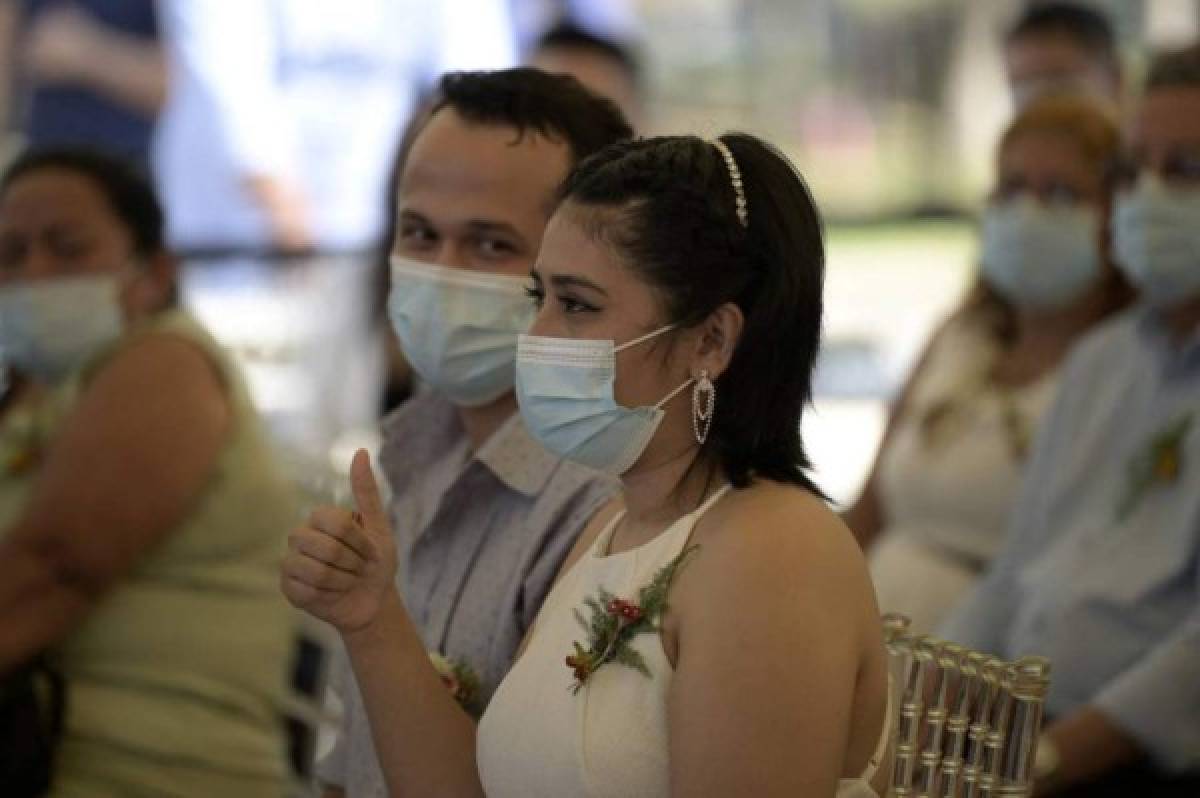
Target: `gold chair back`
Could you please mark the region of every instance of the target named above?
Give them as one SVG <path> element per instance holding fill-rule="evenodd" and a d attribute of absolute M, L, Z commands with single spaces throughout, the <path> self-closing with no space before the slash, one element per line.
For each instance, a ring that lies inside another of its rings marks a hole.
<path fill-rule="evenodd" d="M 1042 657 L 1024 657 L 1012 663 L 925 635 L 910 635 L 909 620 L 901 614 L 887 614 L 883 619 L 895 697 L 893 727 L 895 749 L 889 795 L 895 798 L 1014 798 L 1032 795 L 1033 779 L 1032 766 L 1043 717 L 1043 708 L 1050 677 L 1050 662 Z"/>

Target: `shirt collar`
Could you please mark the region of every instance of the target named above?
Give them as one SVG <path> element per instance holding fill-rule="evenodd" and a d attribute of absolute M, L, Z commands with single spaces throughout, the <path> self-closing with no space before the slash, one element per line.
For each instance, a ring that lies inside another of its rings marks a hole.
<path fill-rule="evenodd" d="M 442 396 L 429 389 L 418 389 L 417 393 L 411 398 L 384 423 L 384 440 L 394 441 L 396 450 L 403 453 L 404 463 L 426 462 L 462 443 L 466 433 L 459 420 L 457 409 Z M 472 457 L 509 488 L 530 498 L 541 492 L 559 466 L 561 459 L 547 451 L 531 435 L 516 412 L 502 424 L 484 443 Z M 391 470 L 386 461 L 383 467 L 389 472 L 389 479 L 399 486 L 412 475 L 411 469 L 400 467 Z"/>
<path fill-rule="evenodd" d="M 1188 374 L 1200 369 L 1200 328 L 1194 329 L 1181 341 L 1173 338 L 1159 311 L 1151 307 L 1146 307 L 1141 312 L 1137 322 L 1137 328 L 1142 338 L 1155 348 L 1161 356 L 1169 371 L 1175 374 Z"/>
<path fill-rule="evenodd" d="M 515 413 L 490 437 L 476 453 L 475 458 L 510 489 L 532 498 L 541 492 L 561 462 L 560 458 L 550 453 L 530 435 L 519 414 Z"/>

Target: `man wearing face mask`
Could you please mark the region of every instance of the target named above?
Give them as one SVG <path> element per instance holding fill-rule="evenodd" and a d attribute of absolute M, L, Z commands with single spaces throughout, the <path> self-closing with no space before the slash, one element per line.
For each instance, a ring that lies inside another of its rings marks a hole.
<path fill-rule="evenodd" d="M 1035 652 L 1050 657 L 1056 671 L 1046 707 L 1050 718 L 1038 755 L 1039 794 L 1189 796 L 1200 794 L 1200 502 L 1200 45 L 1158 58 L 1151 67 L 1132 133 L 1133 170 L 1113 216 L 1115 248 L 1121 266 L 1145 304 L 1103 327 L 1080 345 L 1064 371 L 1062 391 L 1039 435 L 1015 513 L 1008 546 L 971 600 L 941 631 L 947 637 L 996 653 Z"/>
<path fill-rule="evenodd" d="M 537 312 L 527 293 L 531 271 L 557 188 L 574 162 L 632 133 L 617 108 L 571 79 L 529 68 L 496 72 L 450 74 L 442 80 L 428 112 L 418 121 L 398 173 L 388 313 L 402 348 L 424 387 L 384 421 L 381 461 L 392 494 L 390 512 L 399 541 L 401 591 L 428 648 L 458 667 L 451 683 L 470 712 L 481 712 L 515 655 L 559 567 L 582 528 L 616 486 L 595 473 L 551 455 L 532 439 L 519 419 L 514 391 L 517 336 L 526 330 Z M 317 770 L 332 795 L 382 795 L 386 793 L 358 689 L 345 677 L 340 689 L 347 708 L 338 744 Z"/>

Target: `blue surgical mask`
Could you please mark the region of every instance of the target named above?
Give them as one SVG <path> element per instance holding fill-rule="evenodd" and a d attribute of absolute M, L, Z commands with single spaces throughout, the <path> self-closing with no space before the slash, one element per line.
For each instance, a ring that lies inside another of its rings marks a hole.
<path fill-rule="evenodd" d="M 457 406 L 474 407 L 492 402 L 513 388 L 517 336 L 529 328 L 537 311 L 526 293 L 527 279 L 451 268 L 394 257 L 391 262 L 391 287 L 388 305 L 389 316 L 405 355 L 418 375 Z"/>
<path fill-rule="evenodd" d="M 33 378 L 52 383 L 68 376 L 121 337 L 125 326 L 119 300 L 119 281 L 115 276 L 104 275 L 49 279 L 21 282 L 0 288 L 0 359 Z"/>
<path fill-rule="evenodd" d="M 1020 200 L 989 206 L 984 214 L 982 230 L 982 269 L 987 282 L 1003 297 L 1017 306 L 1039 311 L 1057 310 L 1072 303 L 1097 284 L 1103 269 L 1098 246 L 1100 218 L 1094 210 L 1078 207 L 1047 207 L 1031 199 Z"/>
<path fill-rule="evenodd" d="M 569 460 L 615 476 L 628 471 L 642 455 L 665 416 L 664 405 L 692 383 L 690 379 L 654 406 L 627 408 L 615 402 L 615 353 L 650 340 L 670 330 L 668 326 L 617 347 L 612 340 L 567 339 L 522 335 L 518 340 L 516 389 L 522 418 L 530 433 L 548 450 Z"/>
<path fill-rule="evenodd" d="M 1170 188 L 1155 176 L 1141 179 L 1133 190 L 1118 197 L 1114 217 L 1114 247 L 1120 267 L 1143 298 L 1154 306 L 1170 306 L 1200 296 L 1200 189 L 1185 190 Z"/>

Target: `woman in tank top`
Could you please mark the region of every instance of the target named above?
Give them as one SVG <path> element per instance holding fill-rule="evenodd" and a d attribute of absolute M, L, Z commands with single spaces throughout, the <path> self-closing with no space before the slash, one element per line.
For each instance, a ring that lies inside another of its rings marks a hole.
<path fill-rule="evenodd" d="M 359 454 L 351 474 L 358 512 L 323 507 L 293 533 L 283 571 L 283 590 L 294 603 L 339 628 L 363 692 L 377 751 L 393 794 L 451 796 L 875 796 L 887 747 L 888 674 L 876 605 L 859 548 L 806 475 L 807 463 L 798 432 L 821 328 L 823 245 L 818 213 L 801 177 L 777 149 L 747 134 L 729 134 L 716 141 L 671 136 L 615 145 L 579 165 L 562 190 L 533 273 L 531 292 L 540 314 L 518 344 L 517 387 L 523 420 L 547 448 L 572 460 L 621 476 L 623 495 L 598 513 L 577 543 L 515 664 L 477 728 L 445 692 L 394 589 L 395 549 L 365 454 Z"/>
<path fill-rule="evenodd" d="M 175 305 L 174 265 L 162 242 L 162 215 L 150 185 L 120 162 L 80 150 L 42 150 L 18 158 L 0 179 L 0 350 L 18 373 L 11 398 L 0 405 L 0 678 L 4 684 L 37 656 L 65 681 L 65 716 L 48 793 L 54 797 L 283 795 L 290 780 L 285 729 L 291 659 L 296 650 L 299 615 L 278 594 L 278 560 L 284 548 L 283 529 L 297 517 L 291 490 L 275 468 L 251 402 L 232 365 L 202 329 Z M 21 794 L 17 785 L 2 783 L 0 794 Z"/>
<path fill-rule="evenodd" d="M 907 614 L 916 630 L 930 633 L 960 603 L 1004 544 L 1030 444 L 1057 391 L 1059 369 L 1074 344 L 1128 304 L 1131 290 L 1112 262 L 1106 221 L 1112 201 L 1111 167 L 1119 155 L 1120 135 L 1115 117 L 1092 97 L 1054 94 L 1029 104 L 1012 122 L 997 147 L 996 184 L 983 215 L 979 282 L 965 304 L 932 338 L 894 409 L 873 470 L 859 499 L 843 517 L 868 551 L 870 568 L 882 610 Z"/>

